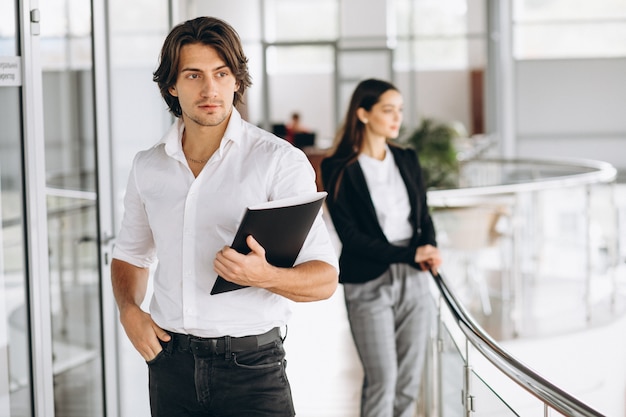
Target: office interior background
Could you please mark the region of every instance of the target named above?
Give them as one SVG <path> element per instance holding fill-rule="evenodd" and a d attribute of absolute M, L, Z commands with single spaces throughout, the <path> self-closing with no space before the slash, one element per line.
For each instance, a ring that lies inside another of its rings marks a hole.
<path fill-rule="evenodd" d="M 585 160 L 605 161 L 617 170 L 616 179 L 606 180 L 609 191 L 621 190 L 626 162 L 626 2 L 622 0 L 267 0 L 46 0 L 0 0 L 0 359 L 0 416 L 148 416 L 146 369 L 140 357 L 132 351 L 118 322 L 110 288 L 108 262 L 123 208 L 122 199 L 133 154 L 156 143 L 172 121 L 152 79 L 163 40 L 175 23 L 204 14 L 223 18 L 238 30 L 248 57 L 253 83 L 241 111 L 246 119 L 269 130 L 273 124 L 287 122 L 293 111 L 300 113 L 303 124 L 315 132 L 316 149 L 329 148 L 354 86 L 365 77 L 391 79 L 405 95 L 404 132 L 413 131 L 426 117 L 454 125 L 467 146 L 488 158 L 534 160 L 566 159 L 586 170 Z M 292 380 L 296 405 L 312 397 L 318 405 L 303 404 L 301 415 L 356 416 L 356 408 L 345 410 L 326 401 L 324 384 L 334 385 L 315 376 L 315 357 L 297 356 L 297 340 L 332 335 L 349 339 L 344 327 L 330 332 L 322 323 L 335 320 L 327 311 L 341 311 L 341 301 L 331 300 L 321 308 L 307 306 L 311 319 L 296 315 L 292 337 Z M 607 395 L 576 393 L 608 415 L 624 416 L 626 368 L 623 356 L 626 333 L 605 335 L 592 334 L 562 347 L 563 369 L 580 370 L 591 363 L 599 374 L 615 376 L 616 388 L 596 387 Z M 617 216 L 609 226 L 617 265 L 612 271 L 611 290 L 619 305 L 624 295 L 624 202 L 601 186 L 593 203 Z M 595 359 L 582 356 L 573 347 L 588 344 L 602 356 L 607 344 L 616 349 L 609 365 L 596 365 Z M 340 378 L 339 391 L 355 406 L 359 381 Z M 579 192 L 560 194 L 559 188 L 549 192 L 562 205 L 578 207 Z M 350 346 L 337 349 L 351 358 L 330 363 L 338 369 L 356 361 Z M 569 227 L 578 221 L 571 215 L 547 219 Z M 552 305 L 565 296 L 559 290 L 544 302 Z M 571 372 L 568 379 L 586 378 L 582 372 Z M 609 322 L 620 323 L 622 313 Z M 482 303 L 477 314 L 486 313 Z"/>

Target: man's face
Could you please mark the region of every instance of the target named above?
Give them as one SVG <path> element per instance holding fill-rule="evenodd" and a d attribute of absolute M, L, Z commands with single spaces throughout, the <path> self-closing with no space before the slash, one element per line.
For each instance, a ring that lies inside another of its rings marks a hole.
<path fill-rule="evenodd" d="M 178 72 L 178 77 L 174 86 L 170 87 L 169 92 L 179 100 L 185 124 L 195 123 L 201 126 L 217 126 L 228 120 L 233 106 L 234 93 L 239 87 L 234 75 L 213 47 L 198 43 L 185 45 L 181 48 Z"/>

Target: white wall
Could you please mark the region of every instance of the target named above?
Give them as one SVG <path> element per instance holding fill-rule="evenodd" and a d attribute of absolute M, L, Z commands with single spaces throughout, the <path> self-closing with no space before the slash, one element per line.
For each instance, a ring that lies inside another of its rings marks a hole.
<path fill-rule="evenodd" d="M 519 157 L 571 157 L 597 159 L 609 162 L 622 171 L 626 168 L 626 58 L 616 59 L 522 61 L 516 64 L 516 100 L 517 150 Z"/>

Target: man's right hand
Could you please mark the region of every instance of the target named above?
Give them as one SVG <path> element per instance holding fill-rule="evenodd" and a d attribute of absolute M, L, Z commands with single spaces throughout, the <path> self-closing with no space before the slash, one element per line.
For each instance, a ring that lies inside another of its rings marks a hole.
<path fill-rule="evenodd" d="M 166 342 L 170 340 L 171 336 L 154 322 L 149 314 L 145 312 L 139 306 L 129 306 L 120 312 L 120 320 L 130 341 L 146 362 L 155 358 L 162 349 L 158 339 Z"/>

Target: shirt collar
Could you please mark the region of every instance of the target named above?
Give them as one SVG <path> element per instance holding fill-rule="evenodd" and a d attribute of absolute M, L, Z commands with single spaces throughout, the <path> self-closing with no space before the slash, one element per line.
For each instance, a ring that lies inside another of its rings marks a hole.
<path fill-rule="evenodd" d="M 184 123 L 181 116 L 172 125 L 168 131 L 156 145 L 164 144 L 164 148 L 167 155 L 179 159 L 186 160 L 182 148 L 182 138 L 184 131 Z M 237 144 L 241 142 L 243 130 L 243 125 L 241 116 L 237 109 L 233 107 L 226 130 L 220 144 L 218 152 L 222 152 L 225 147 L 230 142 Z"/>

